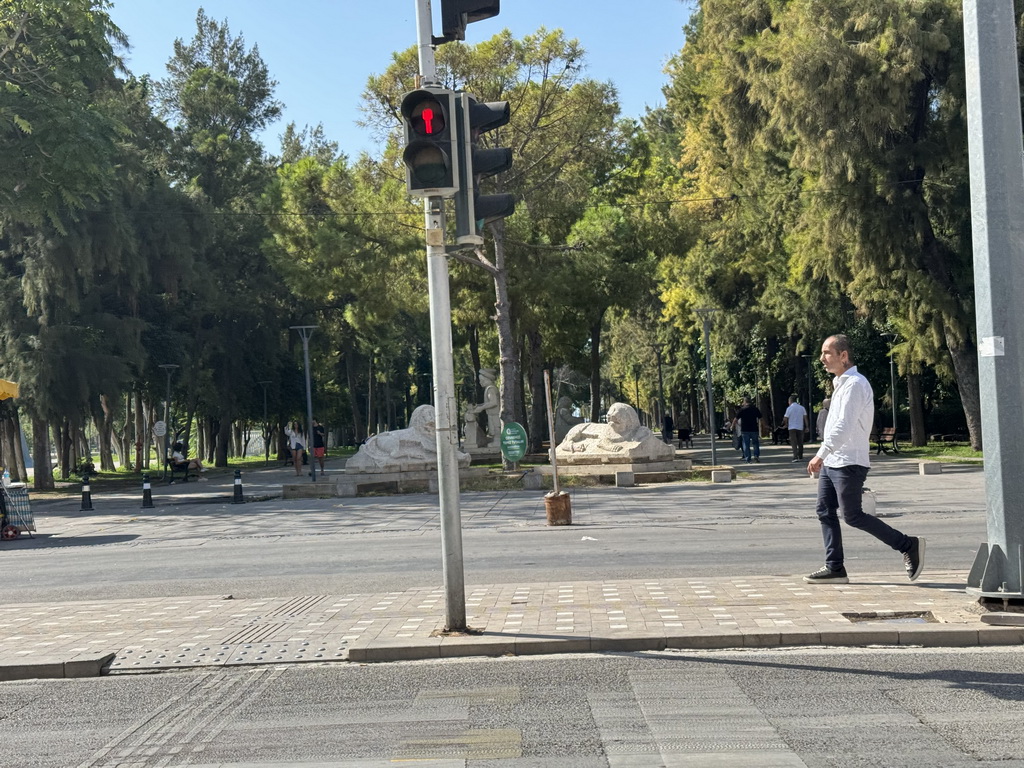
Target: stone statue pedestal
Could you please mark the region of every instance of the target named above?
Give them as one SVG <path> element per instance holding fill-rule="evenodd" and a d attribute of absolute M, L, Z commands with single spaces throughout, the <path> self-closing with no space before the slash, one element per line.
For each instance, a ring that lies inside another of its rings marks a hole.
<path fill-rule="evenodd" d="M 608 409 L 608 423 L 582 423 L 571 428 L 564 439 L 556 448 L 556 457 L 559 465 L 656 464 L 665 462 L 672 464 L 675 452 L 673 446 L 666 444 L 648 428 L 641 425 L 634 409 L 627 404 L 615 403 Z M 631 471 L 623 467 L 620 471 Z"/>
<path fill-rule="evenodd" d="M 484 453 L 500 452 L 500 446 L 495 438 L 493 441 L 480 427 L 475 421 L 469 421 L 464 426 L 465 435 L 463 443 L 463 450 L 475 456 Z"/>

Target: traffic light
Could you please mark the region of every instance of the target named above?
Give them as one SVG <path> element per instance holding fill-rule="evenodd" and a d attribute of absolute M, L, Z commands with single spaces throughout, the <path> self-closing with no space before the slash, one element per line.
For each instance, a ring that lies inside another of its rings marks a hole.
<path fill-rule="evenodd" d="M 465 39 L 465 29 L 467 24 L 493 17 L 498 15 L 500 10 L 500 0 L 441 0 L 442 37 L 432 40 L 436 44 Z"/>
<path fill-rule="evenodd" d="M 460 168 L 459 189 L 455 197 L 456 219 L 456 243 L 478 245 L 483 242 L 480 232 L 487 222 L 511 215 L 516 207 L 512 194 L 480 195 L 478 185 L 480 180 L 508 170 L 514 162 L 510 148 L 480 148 L 476 142 L 481 134 L 505 125 L 510 121 L 509 102 L 480 102 L 466 92 L 457 94 L 458 128 Z"/>
<path fill-rule="evenodd" d="M 456 126 L 455 93 L 446 89 L 426 87 L 406 93 L 403 97 L 400 108 L 404 123 L 406 144 L 403 157 L 406 168 L 407 191 L 410 195 L 421 197 L 435 196 L 450 197 L 457 192 L 459 179 L 458 146 Z"/>

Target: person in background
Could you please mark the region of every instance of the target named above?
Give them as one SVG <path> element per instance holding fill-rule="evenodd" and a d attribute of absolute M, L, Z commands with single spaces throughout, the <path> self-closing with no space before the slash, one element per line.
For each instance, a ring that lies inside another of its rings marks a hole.
<path fill-rule="evenodd" d="M 318 460 L 321 473 L 325 472 L 324 468 L 326 447 L 326 434 L 324 426 L 317 420 L 313 418 L 313 452 L 314 458 Z"/>
<path fill-rule="evenodd" d="M 301 469 L 307 441 L 299 422 L 293 420 L 285 429 L 285 433 L 289 440 L 289 446 L 291 451 L 296 477 L 302 474 Z"/>
<path fill-rule="evenodd" d="M 849 339 L 844 335 L 834 335 L 824 341 L 820 359 L 826 370 L 834 376 L 832 400 L 820 447 L 807 466 L 808 475 L 819 473 L 816 510 L 822 530 L 825 552 L 825 565 L 802 579 L 811 584 L 847 583 L 839 512 L 847 525 L 864 531 L 903 555 L 904 566 L 910 581 L 916 580 L 923 569 L 925 538 L 908 536 L 862 509 L 862 496 L 870 462 L 870 434 L 874 420 L 874 395 L 870 384 L 853 363 Z"/>
<path fill-rule="evenodd" d="M 816 430 L 819 441 L 824 441 L 825 427 L 831 402 L 831 398 L 825 398 L 822 402 L 819 412 L 816 419 Z"/>
<path fill-rule="evenodd" d="M 735 417 L 734 424 L 739 427 L 741 439 L 742 457 L 746 463 L 754 462 L 759 463 L 760 450 L 759 443 L 759 423 L 762 415 L 759 409 L 751 403 L 749 397 L 743 397 L 740 408 Z"/>
<path fill-rule="evenodd" d="M 789 405 L 784 415 L 783 425 L 789 432 L 789 439 L 793 455 L 792 463 L 801 462 L 803 457 L 805 423 L 807 416 L 806 409 L 798 403 L 796 395 L 791 395 L 788 400 Z"/>
<path fill-rule="evenodd" d="M 185 447 L 183 443 L 179 442 L 175 442 L 172 447 L 171 461 L 178 470 L 190 469 L 195 470 L 204 474 L 207 470 L 198 458 L 187 459 L 185 455 Z M 204 480 L 206 478 L 199 478 Z"/>

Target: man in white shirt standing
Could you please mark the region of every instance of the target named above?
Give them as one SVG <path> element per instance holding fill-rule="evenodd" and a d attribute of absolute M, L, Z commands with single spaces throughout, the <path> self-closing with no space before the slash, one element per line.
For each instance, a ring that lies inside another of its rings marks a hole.
<path fill-rule="evenodd" d="M 798 403 L 796 395 L 791 395 L 788 401 L 789 405 L 784 415 L 783 424 L 789 431 L 789 439 L 793 454 L 792 463 L 803 461 L 804 434 L 805 420 L 807 416 L 806 409 Z"/>
<path fill-rule="evenodd" d="M 827 338 L 822 346 L 820 361 L 829 373 L 834 374 L 833 393 L 820 448 L 807 465 L 808 474 L 820 473 L 816 509 L 822 529 L 825 549 L 825 566 L 804 578 L 807 583 L 848 583 L 838 511 L 848 525 L 867 532 L 903 555 L 904 565 L 911 582 L 917 579 L 923 567 L 925 542 L 923 538 L 908 536 L 862 510 L 862 492 L 869 469 L 870 435 L 874 419 L 873 391 L 869 383 L 852 362 L 849 340 L 844 334 Z"/>

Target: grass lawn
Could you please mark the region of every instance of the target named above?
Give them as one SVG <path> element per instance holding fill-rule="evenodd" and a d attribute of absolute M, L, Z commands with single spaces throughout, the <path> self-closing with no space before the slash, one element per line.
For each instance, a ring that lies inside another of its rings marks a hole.
<path fill-rule="evenodd" d="M 917 447 L 901 444 L 899 456 L 924 460 L 938 460 L 955 463 L 980 463 L 983 459 L 983 453 L 972 449 L 968 443 L 933 442 L 923 447 Z"/>

